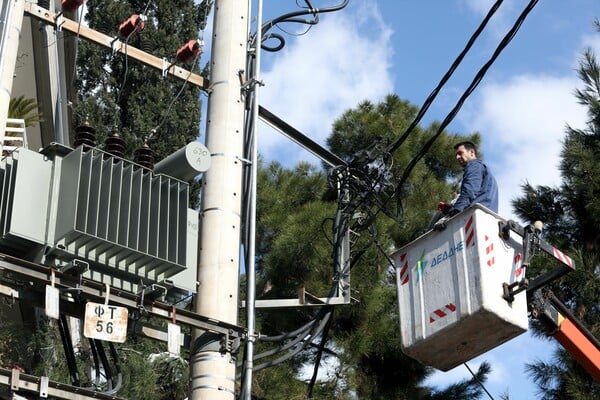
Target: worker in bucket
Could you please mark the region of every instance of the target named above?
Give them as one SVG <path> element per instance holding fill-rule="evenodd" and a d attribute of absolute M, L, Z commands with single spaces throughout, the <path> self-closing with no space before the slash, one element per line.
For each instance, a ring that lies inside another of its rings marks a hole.
<path fill-rule="evenodd" d="M 495 179 L 488 166 L 481 160 L 477 158 L 477 153 L 475 144 L 470 141 L 463 141 L 454 146 L 456 160 L 463 168 L 463 175 L 458 196 L 451 203 L 440 202 L 438 205 L 439 217 L 450 217 L 459 213 L 473 204 L 480 204 L 498 214 L 498 187 Z"/>

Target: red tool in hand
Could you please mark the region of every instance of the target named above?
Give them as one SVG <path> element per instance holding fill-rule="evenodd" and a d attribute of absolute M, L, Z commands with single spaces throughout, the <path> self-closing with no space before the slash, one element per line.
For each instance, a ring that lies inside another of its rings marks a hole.
<path fill-rule="evenodd" d="M 451 205 L 444 202 L 439 202 L 437 208 L 438 211 L 444 214 L 447 214 L 451 208 L 452 207 Z"/>

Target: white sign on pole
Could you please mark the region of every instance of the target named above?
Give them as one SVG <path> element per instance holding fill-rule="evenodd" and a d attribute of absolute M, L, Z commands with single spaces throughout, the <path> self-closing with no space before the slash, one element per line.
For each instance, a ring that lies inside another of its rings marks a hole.
<path fill-rule="evenodd" d="M 57 319 L 59 318 L 59 289 L 53 286 L 47 285 L 46 284 L 45 303 L 45 311 L 46 315 L 50 318 Z"/>
<path fill-rule="evenodd" d="M 98 303 L 88 302 L 86 306 L 84 328 L 84 337 L 121 343 L 125 342 L 127 334 L 128 311 L 127 308 Z"/>
<path fill-rule="evenodd" d="M 180 352 L 180 346 L 181 346 L 180 342 L 181 328 L 177 325 L 169 322 L 168 327 L 168 349 L 169 353 L 175 356 L 179 356 Z"/>

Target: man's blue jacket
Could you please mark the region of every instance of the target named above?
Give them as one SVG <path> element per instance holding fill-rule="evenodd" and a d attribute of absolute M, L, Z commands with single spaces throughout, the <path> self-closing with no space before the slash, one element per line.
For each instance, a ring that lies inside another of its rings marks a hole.
<path fill-rule="evenodd" d="M 460 193 L 457 199 L 450 210 L 448 214 L 453 215 L 476 203 L 480 204 L 497 213 L 498 213 L 498 187 L 495 179 L 484 162 L 479 159 L 472 159 L 464 167 Z"/>

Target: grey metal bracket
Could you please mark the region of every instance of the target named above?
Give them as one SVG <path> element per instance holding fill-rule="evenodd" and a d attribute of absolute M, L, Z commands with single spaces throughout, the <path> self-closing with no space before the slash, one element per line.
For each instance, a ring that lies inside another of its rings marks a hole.
<path fill-rule="evenodd" d="M 229 353 L 233 355 L 237 354 L 239 352 L 240 344 L 240 337 L 232 337 L 233 332 L 222 334 L 220 341 L 220 352 L 223 354 Z"/>
<path fill-rule="evenodd" d="M 561 264 L 556 268 L 551 270 L 542 275 L 531 280 L 525 278 L 511 284 L 503 283 L 503 298 L 509 302 L 513 302 L 515 294 L 525 291 L 529 294 L 534 292 L 538 289 L 572 271 L 575 270 L 575 263 L 573 259 L 544 240 L 540 236 L 543 227 L 542 223 L 538 221 L 535 223 L 524 227 L 519 225 L 514 221 L 510 220 L 505 222 L 499 221 L 499 235 L 505 240 L 509 240 L 511 231 L 522 237 L 523 243 L 523 255 L 522 268 L 529 268 L 531 258 L 535 256 L 540 250 L 555 258 Z"/>
<path fill-rule="evenodd" d="M 80 276 L 81 275 L 89 270 L 89 263 L 78 259 L 73 259 L 73 260 L 63 265 L 58 267 L 58 270 L 63 273 L 68 273 L 74 275 Z"/>
<path fill-rule="evenodd" d="M 144 286 L 143 284 L 139 284 L 142 288 L 138 293 L 139 300 L 138 304 L 138 308 L 143 309 L 145 305 L 149 304 L 155 301 L 159 301 L 164 299 L 167 293 L 168 289 L 167 285 L 152 284 L 148 286 Z"/>
<path fill-rule="evenodd" d="M 296 308 L 312 306 L 343 305 L 350 304 L 352 300 L 351 293 L 349 266 L 350 262 L 350 232 L 348 229 L 344 234 L 341 245 L 341 249 L 337 260 L 336 260 L 338 267 L 334 277 L 335 287 L 335 295 L 328 297 L 319 297 L 310 293 L 303 287 L 298 289 L 298 297 L 293 299 L 279 299 L 255 300 L 254 305 L 255 308 Z M 247 307 L 246 302 L 242 301 L 242 307 Z"/>

